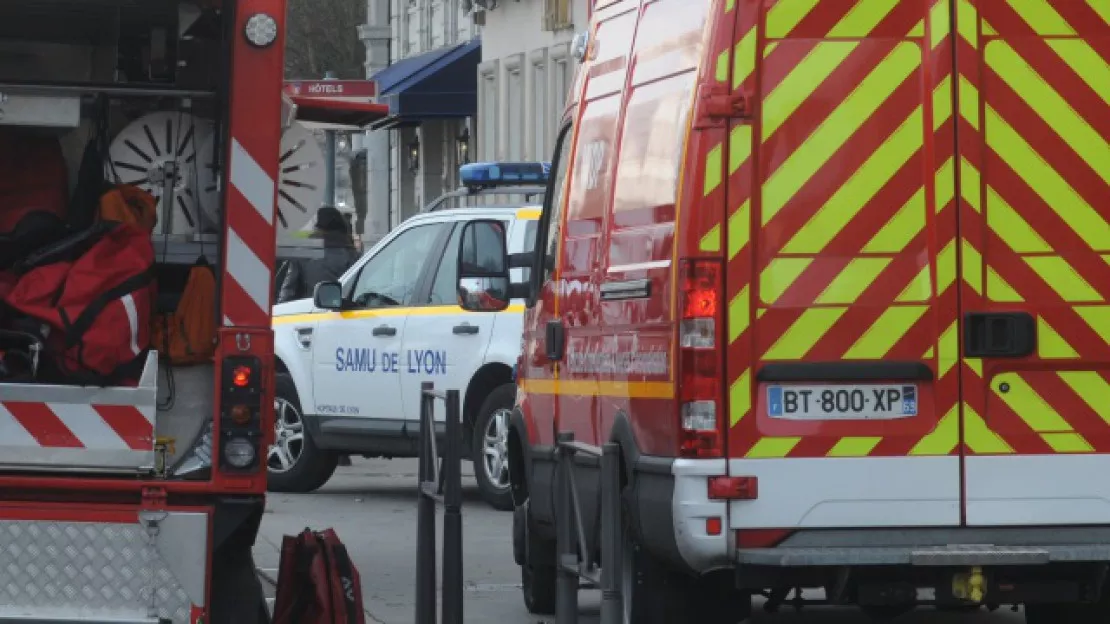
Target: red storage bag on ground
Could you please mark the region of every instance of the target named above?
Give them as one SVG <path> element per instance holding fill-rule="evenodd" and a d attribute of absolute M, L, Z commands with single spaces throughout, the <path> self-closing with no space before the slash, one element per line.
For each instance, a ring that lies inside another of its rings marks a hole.
<path fill-rule="evenodd" d="M 75 381 L 100 384 L 124 383 L 137 375 L 149 346 L 150 320 L 155 296 L 154 273 L 154 251 L 147 231 L 130 224 L 114 224 L 106 228 L 75 260 L 54 262 L 35 267 L 21 276 L 18 283 L 5 299 L 9 307 L 48 326 L 47 349 L 60 375 Z"/>
<path fill-rule="evenodd" d="M 343 544 L 333 529 L 316 532 L 306 529 L 297 536 L 283 536 L 274 611 L 273 624 L 365 624 L 360 578 Z"/>
<path fill-rule="evenodd" d="M 30 212 L 41 211 L 53 214 L 64 220 L 67 210 L 69 196 L 67 167 L 60 144 L 56 138 L 17 130 L 0 128 L 0 234 L 12 232 L 20 221 Z"/>

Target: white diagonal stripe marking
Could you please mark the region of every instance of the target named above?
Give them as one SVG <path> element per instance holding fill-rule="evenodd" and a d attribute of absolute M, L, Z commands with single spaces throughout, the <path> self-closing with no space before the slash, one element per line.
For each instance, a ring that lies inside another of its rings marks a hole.
<path fill-rule="evenodd" d="M 268 300 L 271 275 L 270 270 L 233 230 L 229 228 L 227 236 L 227 272 L 243 289 L 259 307 L 266 314 L 270 309 Z"/>
<path fill-rule="evenodd" d="M 275 181 L 258 164 L 236 139 L 232 139 L 230 163 L 230 181 L 263 218 L 268 225 L 273 225 L 274 209 Z"/>
<path fill-rule="evenodd" d="M 90 404 L 62 403 L 47 403 L 50 409 L 74 435 L 86 449 L 105 450 L 130 450 L 130 448 L 118 433 L 108 425 L 95 409 Z"/>
<path fill-rule="evenodd" d="M 0 448 L 5 447 L 41 447 L 38 442 L 19 422 L 6 408 L 1 402 L 0 404 Z"/>

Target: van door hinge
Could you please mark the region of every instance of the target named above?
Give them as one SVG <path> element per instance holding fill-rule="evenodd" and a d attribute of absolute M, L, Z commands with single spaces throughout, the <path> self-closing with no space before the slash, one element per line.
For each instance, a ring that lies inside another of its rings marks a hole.
<path fill-rule="evenodd" d="M 700 129 L 726 126 L 729 120 L 740 119 L 744 120 L 752 118 L 747 94 L 742 91 L 732 91 L 725 85 L 703 85 L 699 90 L 699 118 L 695 128 Z"/>

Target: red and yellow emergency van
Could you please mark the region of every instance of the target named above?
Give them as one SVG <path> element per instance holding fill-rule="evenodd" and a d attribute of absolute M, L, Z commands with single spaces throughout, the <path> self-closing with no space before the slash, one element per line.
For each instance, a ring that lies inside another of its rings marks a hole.
<path fill-rule="evenodd" d="M 961 610 L 1024 603 L 1027 622 L 1096 622 L 1110 618 L 1110 598 L 1103 587 L 1110 556 L 1110 351 L 1110 2 L 1103 0 L 598 0 L 563 124 L 534 258 L 511 452 L 526 600 L 534 610 L 551 610 L 554 594 L 553 447 L 560 431 L 590 443 L 619 442 L 624 462 L 626 622 L 733 622 L 746 616 L 753 593 L 778 606 L 792 588 L 823 588 L 828 600 L 885 616 L 923 603 Z"/>

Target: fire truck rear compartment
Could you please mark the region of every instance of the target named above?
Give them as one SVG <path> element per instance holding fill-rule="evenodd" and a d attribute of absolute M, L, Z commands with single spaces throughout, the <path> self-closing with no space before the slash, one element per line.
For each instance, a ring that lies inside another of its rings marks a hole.
<path fill-rule="evenodd" d="M 221 13 L 176 0 L 36 0 L 29 2 L 1 1 L 0 6 L 0 127 L 56 137 L 63 149 L 72 193 L 86 143 L 91 137 L 100 103 L 106 103 L 109 139 L 154 113 L 165 112 L 176 122 L 175 136 L 184 140 L 187 118 L 213 119 L 216 147 L 222 145 L 221 58 L 224 48 Z M 196 462 L 197 445 L 205 446 L 206 425 L 213 414 L 214 369 L 210 363 L 169 369 L 169 364 L 152 353 L 137 388 L 97 388 L 0 383 L 0 432 L 15 426 L 17 435 L 0 438 L 0 472 L 96 473 L 118 475 L 148 475 Z M 190 268 L 202 255 L 219 273 L 220 239 L 215 232 L 182 236 L 171 232 L 154 235 L 160 311 L 173 310 Z M 45 448 L 18 428 L 28 415 L 5 412 L 4 402 L 42 406 L 63 421 L 79 441 L 70 448 Z M 115 435 L 97 416 L 130 407 L 149 421 L 151 430 L 145 434 Z M 177 207 L 199 183 L 191 178 L 177 188 Z M 159 223 L 167 222 L 164 207 L 159 204 Z M 155 154 L 145 142 L 137 146 L 150 156 Z M 165 128 L 158 126 L 155 135 L 160 141 Z M 157 197 L 165 188 L 151 189 Z"/>
<path fill-rule="evenodd" d="M 769 611 L 784 605 L 797 607 L 827 604 L 854 604 L 878 609 L 932 605 L 942 608 L 996 607 L 1016 604 L 1090 602 L 1098 601 L 1110 560 L 1110 527 L 1046 527 L 1027 529 L 960 529 L 808 530 L 795 533 L 776 547 L 737 550 L 737 587 L 767 592 Z M 816 597 L 806 590 L 823 589 L 824 597 Z"/>
<path fill-rule="evenodd" d="M 249 552 L 261 518 L 262 498 L 246 490 L 239 498 L 214 496 L 211 434 L 216 380 L 213 363 L 173 368 L 152 349 L 136 387 L 0 383 L 0 591 L 0 622 L 176 624 L 254 620 L 240 616 L 242 602 L 250 612 L 253 587 L 238 581 L 240 569 L 256 584 Z M 72 194 L 83 153 L 100 110 L 107 111 L 109 140 L 146 117 L 160 113 L 175 121 L 191 116 L 211 123 L 211 162 L 220 167 L 227 138 L 227 21 L 235 12 L 210 8 L 216 3 L 172 0 L 0 0 L 0 131 L 15 129 L 56 138 L 62 146 Z M 191 267 L 203 256 L 221 280 L 221 223 L 211 231 L 154 234 L 160 313 L 175 308 Z M 19 427 L 37 414 L 58 419 L 69 431 L 68 445 L 46 444 Z M 163 176 L 147 176 L 146 181 L 163 189 L 199 188 L 195 178 L 177 186 Z M 212 205 L 223 211 L 222 191 Z M 137 146 L 152 155 L 146 142 Z"/>

